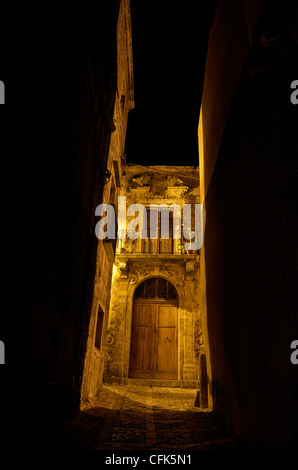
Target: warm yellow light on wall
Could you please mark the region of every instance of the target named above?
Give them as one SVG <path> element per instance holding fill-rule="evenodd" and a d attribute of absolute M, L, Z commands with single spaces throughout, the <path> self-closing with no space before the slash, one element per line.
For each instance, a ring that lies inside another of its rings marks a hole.
<path fill-rule="evenodd" d="M 202 204 L 204 204 L 205 196 L 205 191 L 204 170 L 204 145 L 203 124 L 203 110 L 201 105 L 199 122 L 198 129 L 198 138 L 199 156 L 199 160 L 200 182 L 200 200 Z"/>

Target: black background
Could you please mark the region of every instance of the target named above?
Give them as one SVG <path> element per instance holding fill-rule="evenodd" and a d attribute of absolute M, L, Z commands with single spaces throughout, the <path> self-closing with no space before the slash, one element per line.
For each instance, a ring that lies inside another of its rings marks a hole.
<path fill-rule="evenodd" d="M 137 0 L 131 0 L 135 99 L 135 109 L 131 111 L 129 117 L 126 150 L 127 162 L 147 164 L 198 164 L 198 154 L 197 131 L 209 28 L 216 2 L 209 0 L 182 3 L 165 0 L 148 2 Z M 73 20 L 77 6 L 67 7 L 45 1 L 41 6 L 22 5 L 15 8 L 9 4 L 3 5 L 1 14 L 0 79 L 5 82 L 6 106 L 1 113 L 1 153 L 6 152 L 5 158 L 18 163 L 20 172 L 28 171 L 27 166 L 23 167 L 24 161 L 42 166 L 42 155 L 47 147 L 52 132 L 56 131 L 59 120 L 59 108 L 53 109 L 52 100 L 61 94 L 63 85 L 59 70 L 61 60 L 70 60 L 73 48 L 71 30 L 77 26 Z"/>
<path fill-rule="evenodd" d="M 135 110 L 130 112 L 126 147 L 127 161 L 131 163 L 156 164 L 198 165 L 198 150 L 197 133 L 209 27 L 215 9 L 215 2 L 209 1 L 183 3 L 163 1 L 143 2 L 132 0 L 132 27 L 135 94 Z"/>

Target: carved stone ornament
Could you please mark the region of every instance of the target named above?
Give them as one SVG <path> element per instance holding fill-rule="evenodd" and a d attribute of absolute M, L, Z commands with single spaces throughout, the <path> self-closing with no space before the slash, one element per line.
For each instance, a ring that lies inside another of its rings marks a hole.
<path fill-rule="evenodd" d="M 150 268 L 140 267 L 136 265 L 132 265 L 130 271 L 130 273 L 135 275 L 138 276 L 143 277 L 147 276 L 150 272 Z"/>
<path fill-rule="evenodd" d="M 200 355 L 202 348 L 203 350 L 204 341 L 202 337 L 203 333 L 201 330 L 201 323 L 198 319 L 195 323 L 194 341 L 195 345 L 195 353 L 197 357 Z"/>
<path fill-rule="evenodd" d="M 126 261 L 120 261 L 119 263 L 119 267 L 121 278 L 126 278 L 127 280 L 128 274 L 128 262 Z"/>
<path fill-rule="evenodd" d="M 114 338 L 112 334 L 108 334 L 106 337 L 106 341 L 107 345 L 112 346 L 114 343 Z"/>
<path fill-rule="evenodd" d="M 184 287 L 185 283 L 184 278 L 184 276 L 175 270 L 165 266 L 161 266 L 159 269 L 160 273 L 163 274 L 169 278 L 172 279 L 174 284 L 178 287 Z"/>
<path fill-rule="evenodd" d="M 195 261 L 186 261 L 185 266 L 186 279 L 190 280 L 194 279 L 195 265 Z"/>
<path fill-rule="evenodd" d="M 130 274 L 129 279 L 129 284 L 136 284 L 138 280 L 138 275 L 136 274 Z"/>

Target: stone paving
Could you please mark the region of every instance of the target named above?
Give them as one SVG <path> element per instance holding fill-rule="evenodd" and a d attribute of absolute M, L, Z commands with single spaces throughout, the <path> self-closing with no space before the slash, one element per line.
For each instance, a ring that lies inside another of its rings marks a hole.
<path fill-rule="evenodd" d="M 74 421 L 67 424 L 46 443 L 45 450 L 107 450 L 112 451 L 137 450 L 165 450 L 170 449 L 178 451 L 207 450 L 242 450 L 243 448 L 237 440 L 225 433 L 221 427 L 218 419 L 214 414 L 193 406 L 196 390 L 176 388 L 156 387 L 129 385 L 104 385 L 96 398 L 87 404 Z"/>

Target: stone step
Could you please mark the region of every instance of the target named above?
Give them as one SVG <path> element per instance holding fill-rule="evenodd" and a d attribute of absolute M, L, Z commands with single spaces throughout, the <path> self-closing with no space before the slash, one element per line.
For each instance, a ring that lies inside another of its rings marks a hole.
<path fill-rule="evenodd" d="M 181 388 L 198 389 L 198 381 L 169 380 L 161 379 L 148 379 L 126 378 L 112 378 L 107 382 L 111 384 L 115 383 L 119 384 L 145 386 L 160 387 Z"/>

